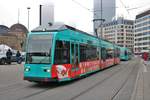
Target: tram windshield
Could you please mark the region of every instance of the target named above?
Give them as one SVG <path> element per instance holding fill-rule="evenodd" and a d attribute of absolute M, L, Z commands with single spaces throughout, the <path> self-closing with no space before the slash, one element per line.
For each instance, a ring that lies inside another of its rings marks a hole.
<path fill-rule="evenodd" d="M 127 50 L 125 50 L 125 56 L 129 55 L 128 54 Z"/>
<path fill-rule="evenodd" d="M 28 64 L 32 64 L 30 63 L 35 64 L 49 64 L 51 60 L 51 54 L 52 40 L 52 36 L 49 34 L 45 35 L 30 35 L 28 39 L 27 50 L 26 59 L 26 63 Z"/>

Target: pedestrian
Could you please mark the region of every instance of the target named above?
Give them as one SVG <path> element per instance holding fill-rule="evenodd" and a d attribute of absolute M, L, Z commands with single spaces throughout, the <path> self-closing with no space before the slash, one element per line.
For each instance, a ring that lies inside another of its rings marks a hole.
<path fill-rule="evenodd" d="M 16 59 L 18 64 L 21 64 L 22 60 L 21 58 L 21 54 L 18 50 L 16 54 Z"/>
<path fill-rule="evenodd" d="M 12 64 L 11 63 L 12 52 L 9 48 L 7 52 L 6 51 L 7 62 L 8 64 Z"/>

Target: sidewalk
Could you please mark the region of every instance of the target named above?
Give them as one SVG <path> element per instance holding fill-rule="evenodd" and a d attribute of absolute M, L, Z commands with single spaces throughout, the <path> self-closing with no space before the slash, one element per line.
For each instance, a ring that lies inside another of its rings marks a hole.
<path fill-rule="evenodd" d="M 141 62 L 139 66 L 140 66 L 139 70 L 135 84 L 135 88 L 132 95 L 131 100 L 150 100 L 150 61 L 146 62 L 148 61 L 145 61 L 141 60 Z"/>
<path fill-rule="evenodd" d="M 145 67 L 145 71 L 143 72 L 144 82 L 144 100 L 150 100 L 150 61 L 146 61 L 145 63 L 144 61 Z"/>

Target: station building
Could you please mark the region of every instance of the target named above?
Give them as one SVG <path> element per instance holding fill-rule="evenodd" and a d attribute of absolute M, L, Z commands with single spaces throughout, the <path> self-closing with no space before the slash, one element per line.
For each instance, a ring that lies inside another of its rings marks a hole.
<path fill-rule="evenodd" d="M 24 50 L 24 46 L 26 38 L 28 31 L 26 27 L 23 25 L 18 23 L 13 25 L 9 28 L 7 26 L 1 25 L 0 26 L 0 44 L 4 44 L 7 45 L 12 48 L 16 50 L 20 50 L 22 51 Z"/>

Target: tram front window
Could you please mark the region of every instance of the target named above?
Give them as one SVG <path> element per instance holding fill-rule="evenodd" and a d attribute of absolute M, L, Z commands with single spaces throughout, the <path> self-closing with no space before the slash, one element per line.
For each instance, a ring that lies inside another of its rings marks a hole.
<path fill-rule="evenodd" d="M 26 63 L 29 64 L 49 64 L 51 60 L 51 52 L 52 40 L 52 36 L 50 35 L 30 35 L 28 39 L 27 50 L 26 59 Z"/>
<path fill-rule="evenodd" d="M 125 49 L 125 56 L 129 55 L 128 54 L 128 53 Z"/>

